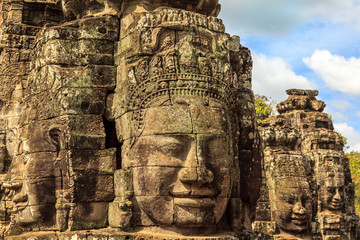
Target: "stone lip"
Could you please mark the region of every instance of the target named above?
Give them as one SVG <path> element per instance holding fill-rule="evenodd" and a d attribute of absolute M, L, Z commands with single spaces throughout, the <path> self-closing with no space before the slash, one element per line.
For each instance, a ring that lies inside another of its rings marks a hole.
<path fill-rule="evenodd" d="M 200 208 L 214 206 L 216 203 L 217 202 L 213 200 L 215 199 L 209 198 L 174 198 L 174 204 L 180 206 L 191 207 Z"/>

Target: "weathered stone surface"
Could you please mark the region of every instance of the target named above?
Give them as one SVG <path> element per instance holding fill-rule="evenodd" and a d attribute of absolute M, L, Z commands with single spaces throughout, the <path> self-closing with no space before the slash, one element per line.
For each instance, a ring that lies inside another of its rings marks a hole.
<path fill-rule="evenodd" d="M 116 169 L 116 154 L 117 148 L 109 148 L 111 149 L 99 150 L 90 150 L 74 149 L 69 152 L 70 156 L 69 156 L 72 160 L 72 168 L 75 170 L 91 170 L 98 171 L 98 174 L 105 174 L 113 175 Z"/>
<path fill-rule="evenodd" d="M 78 203 L 74 205 L 73 212 L 73 221 L 70 230 L 96 229 L 103 228 L 107 227 L 108 217 L 108 202 L 92 202 L 90 203 Z"/>
<path fill-rule="evenodd" d="M 74 171 L 73 176 L 76 180 L 73 191 L 74 196 L 73 197 L 73 202 L 109 202 L 113 200 L 114 196 L 113 175 L 101 175 L 96 171 L 86 170 L 81 171 Z"/>

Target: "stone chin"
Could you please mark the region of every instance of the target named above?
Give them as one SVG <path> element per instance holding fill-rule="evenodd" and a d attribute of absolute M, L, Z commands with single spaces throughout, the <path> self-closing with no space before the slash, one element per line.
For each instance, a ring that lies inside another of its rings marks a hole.
<path fill-rule="evenodd" d="M 134 197 L 135 202 L 140 208 L 155 225 L 161 226 L 190 227 L 195 227 L 199 228 L 204 227 L 210 227 L 216 225 L 224 214 L 228 203 L 229 197 L 216 197 L 218 196 L 209 197 L 173 196 L 170 192 L 168 196 L 149 197 L 139 196 Z"/>
<path fill-rule="evenodd" d="M 290 219 L 287 221 L 283 221 L 279 224 L 278 224 L 280 229 L 283 231 L 296 234 L 303 233 L 307 231 L 309 227 L 309 221 L 306 219 Z"/>
<path fill-rule="evenodd" d="M 152 221 L 156 224 L 160 226 L 166 226 L 189 227 L 187 226 L 196 227 L 204 227 L 214 225 L 215 221 L 215 202 L 211 205 L 200 206 L 200 202 L 203 202 L 203 199 L 186 198 L 178 199 L 180 198 L 164 197 L 160 197 L 156 200 L 146 199 L 142 199 L 138 202 L 141 208 Z"/>
<path fill-rule="evenodd" d="M 222 198 L 218 199 L 214 198 L 174 198 L 174 223 L 179 226 L 194 227 L 208 227 L 217 224 L 223 215 L 225 211 L 227 205 L 228 199 Z"/>
<path fill-rule="evenodd" d="M 15 213 L 14 211 L 14 217 L 16 224 L 20 225 L 21 226 L 27 226 L 38 222 L 41 221 L 41 213 L 40 206 L 26 206 L 24 207 L 19 207 L 19 211 L 18 209 Z"/>

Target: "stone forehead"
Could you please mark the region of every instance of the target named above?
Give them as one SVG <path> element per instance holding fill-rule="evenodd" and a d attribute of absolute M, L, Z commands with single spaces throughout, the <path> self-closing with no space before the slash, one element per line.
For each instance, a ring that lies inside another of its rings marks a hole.
<path fill-rule="evenodd" d="M 154 107 L 146 109 L 141 113 L 126 114 L 116 120 L 120 126 L 118 134 L 121 135 L 124 140 L 138 135 L 177 134 L 188 134 L 192 133 L 197 134 L 204 134 L 208 133 L 221 134 L 229 134 L 229 123 L 228 114 L 226 110 L 219 108 L 213 108 L 200 105 L 183 105 L 177 104 L 177 105 L 158 107 Z M 140 117 L 141 121 L 136 120 Z"/>
<path fill-rule="evenodd" d="M 274 157 L 270 157 L 270 156 L 265 158 L 265 166 L 266 170 L 272 177 L 277 178 L 282 178 L 303 177 L 306 179 L 309 174 L 310 169 L 309 168 L 309 163 L 307 158 L 300 154 L 279 154 Z"/>
<path fill-rule="evenodd" d="M 308 185 L 303 184 L 305 185 L 299 185 L 292 187 L 280 187 L 276 188 L 276 193 L 280 195 L 289 195 L 287 194 L 296 195 L 300 195 L 304 194 L 309 195 L 311 194 L 309 185 L 307 184 Z"/>
<path fill-rule="evenodd" d="M 327 175 L 325 179 L 323 181 L 326 186 L 344 186 L 345 184 L 345 178 L 344 174 L 340 173 L 335 174 L 337 175 Z"/>

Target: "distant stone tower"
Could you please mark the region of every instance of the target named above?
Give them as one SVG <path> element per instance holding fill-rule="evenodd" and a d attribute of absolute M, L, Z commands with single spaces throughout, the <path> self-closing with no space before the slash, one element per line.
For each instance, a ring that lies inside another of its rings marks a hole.
<path fill-rule="evenodd" d="M 344 145 L 341 136 L 334 131 L 332 122 L 328 115 L 323 112 L 325 105 L 322 101 L 316 100 L 317 91 L 292 89 L 287 91 L 289 96 L 287 100 L 277 105 L 277 109 L 280 115 L 271 118 L 266 122 L 262 124 L 261 131 L 265 149 L 263 190 L 257 209 L 257 221 L 252 225 L 255 229 L 272 234 L 279 238 L 291 239 L 295 238 L 304 239 L 310 238 L 319 239 L 357 239 L 359 230 L 358 221 L 354 208 L 354 186 L 351 179 L 348 160 L 345 158 L 343 149 Z M 287 157 L 287 161 L 278 161 L 279 156 Z M 281 176 L 281 180 L 276 180 L 277 172 Z M 293 199 L 296 195 L 301 196 L 298 201 Z M 283 185 L 278 184 L 288 178 Z M 288 204 L 290 210 L 284 209 Z M 303 185 L 310 186 L 302 189 Z M 305 184 L 300 184 L 303 180 Z M 308 223 L 304 219 L 309 219 Z"/>

